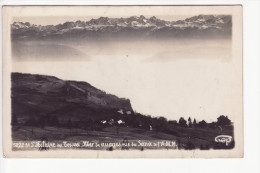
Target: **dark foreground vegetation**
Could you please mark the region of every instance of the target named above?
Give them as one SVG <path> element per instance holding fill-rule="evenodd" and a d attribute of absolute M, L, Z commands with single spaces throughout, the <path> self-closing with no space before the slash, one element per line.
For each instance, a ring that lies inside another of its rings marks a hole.
<path fill-rule="evenodd" d="M 138 114 L 134 115 L 122 115 L 110 117 L 105 120 L 95 121 L 90 119 L 85 121 L 60 121 L 56 118 L 47 116 L 40 119 L 30 117 L 24 124 L 19 124 L 14 117 L 12 122 L 13 132 L 13 141 L 34 140 L 41 140 L 46 139 L 55 141 L 64 140 L 68 141 L 87 140 L 94 140 L 110 142 L 121 142 L 125 139 L 130 140 L 168 140 L 175 141 L 178 145 L 178 149 L 198 149 L 207 150 L 212 148 L 215 149 L 232 149 L 234 146 L 234 139 L 227 147 L 225 143 L 218 143 L 215 141 L 215 137 L 221 135 L 226 135 L 233 136 L 233 127 L 229 119 L 223 115 L 218 118 L 218 121 L 210 123 L 206 123 L 205 121 L 200 121 L 197 124 L 195 118 L 192 123 L 189 117 L 188 123 L 183 117 L 178 121 L 167 121 L 164 117 L 154 118 Z"/>
<path fill-rule="evenodd" d="M 47 139 L 51 141 L 57 141 L 64 140 L 68 141 L 87 140 L 106 141 L 111 142 L 127 140 L 168 140 L 175 141 L 178 145 L 178 149 L 200 149 L 204 150 L 211 149 L 230 149 L 234 147 L 233 126 L 228 117 L 223 115 L 219 116 L 215 122 L 197 121 L 189 117 L 187 121 L 182 117 L 177 120 L 168 120 L 163 117 L 153 117 L 141 114 L 133 111 L 129 100 L 125 99 L 121 99 L 113 95 L 108 94 L 95 88 L 89 84 L 84 82 L 64 81 L 54 77 L 28 74 L 12 73 L 12 137 L 13 141 L 30 141 Z M 226 143 L 216 142 L 215 138 L 220 135 L 227 135 L 232 137 L 232 141 L 227 146 Z"/>

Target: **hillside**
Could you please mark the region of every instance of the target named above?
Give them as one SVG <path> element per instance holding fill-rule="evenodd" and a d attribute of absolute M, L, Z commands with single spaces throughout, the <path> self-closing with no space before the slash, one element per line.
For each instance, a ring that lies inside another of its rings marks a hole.
<path fill-rule="evenodd" d="M 66 81 L 50 76 L 28 74 L 16 73 L 12 73 L 11 80 L 12 78 L 12 115 L 16 117 L 20 121 L 26 121 L 29 117 L 33 117 L 37 119 L 41 117 L 57 117 L 61 121 L 81 121 L 89 119 L 93 120 L 100 119 L 111 116 L 111 115 L 120 114 L 121 111 L 125 113 L 127 112 L 133 114 L 133 111 L 130 102 L 130 100 L 118 97 L 104 92 L 92 86 L 88 82 Z"/>
<path fill-rule="evenodd" d="M 135 142 L 138 140 L 157 141 L 172 141 L 177 143 L 171 149 L 193 149 L 197 148 L 204 149 L 230 149 L 234 147 L 233 125 L 227 116 L 220 116 L 216 122 L 208 123 L 204 121 L 192 123 L 180 118 L 179 123 L 176 121 L 168 121 L 163 117 L 156 117 L 146 116 L 133 111 L 129 100 L 106 93 L 92 86 L 86 82 L 68 81 L 62 80 L 52 76 L 16 73 L 11 73 L 12 86 L 11 90 L 12 110 L 12 137 L 13 141 L 43 140 L 48 140 L 57 142 L 66 141 L 79 142 L 82 140 L 86 140 L 102 142 L 121 142 L 126 140 L 130 140 Z M 220 143 L 214 141 L 217 135 L 228 135 L 233 139 L 230 144 Z M 150 149 L 163 148 L 170 149 L 166 146 L 154 147 L 146 147 L 138 146 L 131 149 Z M 95 148 L 98 149 L 108 149 L 108 147 Z M 111 148 L 115 150 L 121 148 Z"/>

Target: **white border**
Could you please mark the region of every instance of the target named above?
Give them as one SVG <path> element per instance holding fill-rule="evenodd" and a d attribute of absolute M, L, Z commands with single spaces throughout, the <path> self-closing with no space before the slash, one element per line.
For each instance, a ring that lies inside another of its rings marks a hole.
<path fill-rule="evenodd" d="M 167 0 L 161 1 L 139 1 L 133 0 L 123 1 L 116 0 L 104 1 L 88 1 L 78 0 L 70 1 L 54 0 L 42 1 L 4 0 L 0 2 L 0 6 L 7 5 L 206 5 L 243 4 L 243 61 L 244 72 L 243 76 L 244 80 L 244 159 L 168 159 L 164 160 L 154 159 L 138 159 L 134 160 L 124 159 L 123 160 L 111 159 L 107 160 L 103 159 L 96 160 L 74 159 L 24 159 L 5 159 L 1 158 L 0 167 L 0 172 L 21 172 L 32 173 L 61 172 L 95 172 L 151 172 L 160 172 L 164 173 L 181 171 L 181 173 L 190 172 L 208 172 L 212 173 L 241 172 L 260 173 L 260 155 L 259 130 L 260 114 L 259 110 L 260 102 L 259 74 L 260 64 L 259 60 L 260 56 L 260 33 L 260 1 L 256 0 L 245 1 L 241 0 L 220 0 L 180 1 L 182 0 L 174 1 Z M 0 139 L 0 148 L 2 152 L 2 139 Z M 2 96 L 0 102 L 0 110 L 2 107 Z M 2 89 L 2 79 L 0 88 Z M 0 132 L 2 135 L 2 130 L 0 127 Z M 3 122 L 0 120 L 1 126 Z M 0 72 L 1 77 L 3 72 Z"/>

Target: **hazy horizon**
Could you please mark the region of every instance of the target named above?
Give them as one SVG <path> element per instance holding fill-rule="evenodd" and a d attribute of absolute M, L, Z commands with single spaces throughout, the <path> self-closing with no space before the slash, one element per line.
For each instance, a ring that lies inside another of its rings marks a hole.
<path fill-rule="evenodd" d="M 181 20 L 202 14 L 202 16 L 177 23 L 163 22 L 157 20 L 140 18 L 127 20 L 92 21 L 88 23 L 46 27 L 37 27 L 30 25 L 11 25 L 12 59 L 12 71 L 17 72 L 48 75 L 54 76 L 66 80 L 74 80 L 87 82 L 99 89 L 122 98 L 129 98 L 134 111 L 153 116 L 163 116 L 170 120 L 178 120 L 181 116 L 188 120 L 188 117 L 195 118 L 199 121 L 204 120 L 209 122 L 216 121 L 220 115 L 227 115 L 232 120 L 236 118 L 236 113 L 240 113 L 240 110 L 235 110 L 228 104 L 240 105 L 240 88 L 241 80 L 238 80 L 238 73 L 241 69 L 234 62 L 232 38 L 232 15 L 218 11 L 210 11 L 205 7 L 191 7 L 198 10 L 188 12 L 178 7 L 176 12 L 170 7 L 132 7 L 121 8 L 115 7 L 102 7 L 88 8 L 88 12 L 81 7 L 76 15 L 67 9 L 70 14 L 56 13 L 63 16 L 51 15 L 44 12 L 39 16 L 26 15 L 13 18 L 12 22 L 17 21 L 40 25 L 56 25 L 70 21 L 82 20 L 87 21 L 101 17 L 118 18 L 124 18 L 142 15 L 147 18 L 154 16 L 165 21 L 174 21 Z M 38 15 L 37 8 L 30 8 L 35 11 Z M 215 14 L 218 16 L 206 16 Z"/>
<path fill-rule="evenodd" d="M 232 68 L 231 39 L 213 39 L 209 40 L 189 39 L 172 39 L 168 40 L 116 41 L 104 42 L 100 41 L 94 42 L 61 42 L 57 43 L 44 41 L 12 43 L 18 45 L 13 51 L 13 60 L 12 71 L 17 72 L 37 74 L 50 75 L 66 80 L 86 81 L 95 87 L 117 96 L 130 99 L 133 109 L 138 112 L 153 116 L 163 116 L 170 120 L 177 120 L 181 116 L 186 118 L 191 117 L 198 120 L 215 121 L 217 117 L 223 114 L 229 116 L 230 118 L 235 117 L 227 106 L 232 99 L 235 93 L 230 93 L 235 82 L 240 82 L 232 80 L 236 72 Z"/>

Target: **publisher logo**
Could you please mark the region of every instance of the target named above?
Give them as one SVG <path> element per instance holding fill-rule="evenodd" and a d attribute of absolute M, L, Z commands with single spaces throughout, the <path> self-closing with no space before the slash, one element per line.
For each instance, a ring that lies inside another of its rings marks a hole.
<path fill-rule="evenodd" d="M 232 137 L 227 135 L 220 135 L 216 137 L 215 138 L 215 142 L 225 143 L 226 145 L 227 147 L 232 140 Z"/>

